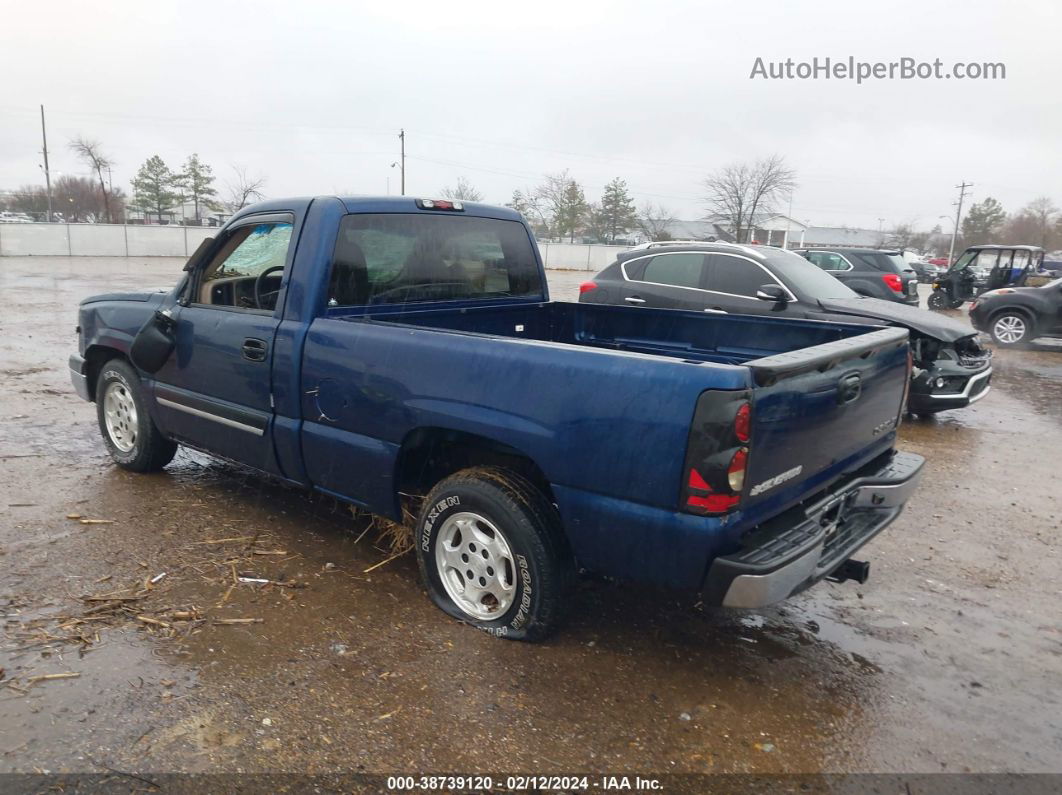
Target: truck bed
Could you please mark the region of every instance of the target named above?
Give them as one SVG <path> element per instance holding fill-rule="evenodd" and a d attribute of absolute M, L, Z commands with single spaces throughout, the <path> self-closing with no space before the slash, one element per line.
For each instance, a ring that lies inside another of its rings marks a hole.
<path fill-rule="evenodd" d="M 851 338 L 874 330 L 866 325 L 831 323 L 745 315 L 721 315 L 685 311 L 646 309 L 583 303 L 549 302 L 545 303 L 396 311 L 392 310 L 346 317 L 351 320 L 366 320 L 484 335 L 631 352 L 675 358 L 687 361 L 739 365 L 755 360 Z"/>

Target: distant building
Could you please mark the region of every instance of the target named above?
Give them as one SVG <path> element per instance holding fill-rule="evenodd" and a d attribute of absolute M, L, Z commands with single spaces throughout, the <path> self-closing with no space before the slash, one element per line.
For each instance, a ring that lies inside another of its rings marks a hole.
<path fill-rule="evenodd" d="M 195 216 L 196 211 L 194 203 L 188 202 L 163 209 L 161 223 L 168 225 L 196 225 Z M 201 203 L 199 207 L 200 225 L 216 227 L 224 224 L 233 214 L 225 210 L 212 209 Z M 137 224 L 156 225 L 160 223 L 159 214 L 153 211 L 140 209 L 127 204 L 126 209 L 127 223 Z"/>

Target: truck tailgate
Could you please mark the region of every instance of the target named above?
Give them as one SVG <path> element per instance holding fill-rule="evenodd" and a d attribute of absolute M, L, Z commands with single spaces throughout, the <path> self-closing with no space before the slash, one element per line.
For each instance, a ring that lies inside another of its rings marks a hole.
<path fill-rule="evenodd" d="M 757 515 L 775 513 L 813 493 L 892 446 L 908 379 L 907 330 L 889 327 L 846 339 L 747 362 L 755 383 L 752 394 L 751 441 L 742 508 L 746 518 L 754 521 Z"/>

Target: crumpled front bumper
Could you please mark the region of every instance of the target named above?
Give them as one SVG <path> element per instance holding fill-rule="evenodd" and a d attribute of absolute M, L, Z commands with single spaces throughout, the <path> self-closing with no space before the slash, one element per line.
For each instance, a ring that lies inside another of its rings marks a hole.
<path fill-rule="evenodd" d="M 935 366 L 913 379 L 908 400 L 908 409 L 914 413 L 932 413 L 943 410 L 965 407 L 985 397 L 990 392 L 990 382 L 993 370 L 989 362 L 980 370 L 966 368 L 954 362 L 937 362 Z M 943 388 L 937 388 L 934 383 L 938 377 L 944 378 L 947 383 Z"/>
<path fill-rule="evenodd" d="M 835 485 L 811 505 L 791 509 L 748 534 L 740 551 L 713 560 L 705 581 L 704 600 L 707 604 L 743 608 L 763 607 L 786 599 L 833 573 L 853 554 L 897 518 L 919 482 L 925 458 L 915 454 L 896 452 L 884 464 L 879 461 Z"/>

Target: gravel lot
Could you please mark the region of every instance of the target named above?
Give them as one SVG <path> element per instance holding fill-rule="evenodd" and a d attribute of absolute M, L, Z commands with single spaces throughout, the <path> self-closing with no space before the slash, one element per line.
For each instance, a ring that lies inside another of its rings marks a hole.
<path fill-rule="evenodd" d="M 427 602 L 410 555 L 369 570 L 389 557 L 375 533 L 340 504 L 261 481 L 239 468 L 183 451 L 165 473 L 140 477 L 111 466 L 98 436 L 94 407 L 75 398 L 66 375 L 78 300 L 93 293 L 170 286 L 177 277 L 180 261 L 34 257 L 0 259 L 0 599 L 5 620 L 0 659 L 0 770 L 475 772 L 573 773 L 943 771 L 1062 772 L 1062 585 L 1060 579 L 1059 451 L 1062 447 L 1062 347 L 998 351 L 992 394 L 972 408 L 902 425 L 900 447 L 928 457 L 928 473 L 904 515 L 864 551 L 873 571 L 865 586 L 823 584 L 778 607 L 756 611 L 708 611 L 689 596 L 591 579 L 580 584 L 565 631 L 537 646 L 502 642 L 452 622 Z M 166 573 L 130 611 L 94 613 L 80 597 L 125 589 Z M 588 274 L 551 273 L 554 298 L 571 301 Z M 262 623 L 189 626 L 174 611 Z M 232 583 L 236 569 L 303 588 Z M 77 678 L 35 680 L 31 677 L 70 672 Z M 69 514 L 111 522 L 84 525 Z"/>

